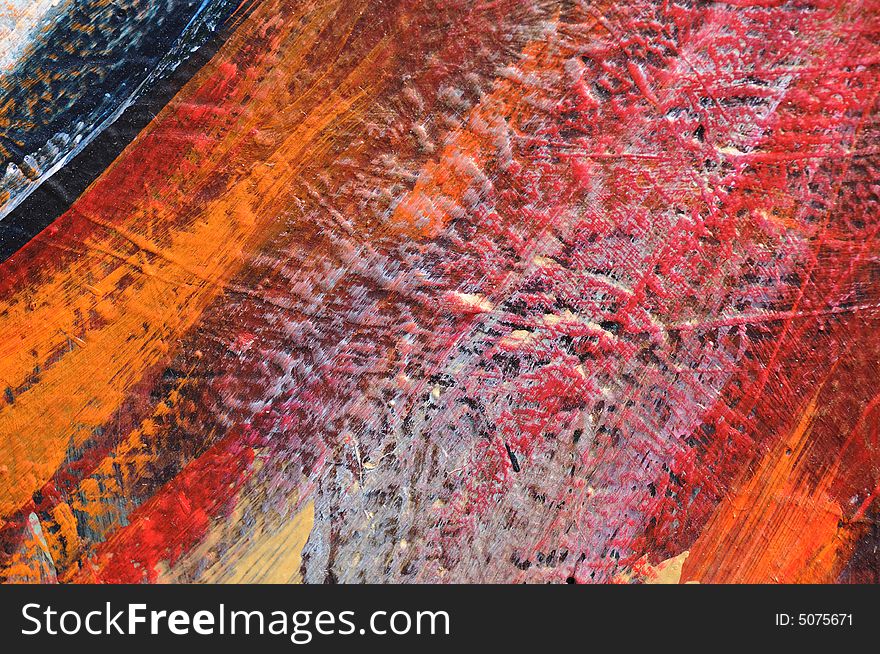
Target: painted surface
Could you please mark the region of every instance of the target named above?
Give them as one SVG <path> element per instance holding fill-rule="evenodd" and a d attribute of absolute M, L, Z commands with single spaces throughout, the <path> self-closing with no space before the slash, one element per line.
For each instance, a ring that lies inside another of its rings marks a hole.
<path fill-rule="evenodd" d="M 880 338 L 880 152 L 880 3 L 833 0 L 810 2 L 363 0 L 143 3 L 70 1 L 5 7 L 0 152 L 24 181 L 3 198 L 0 241 L 17 242 L 0 268 L 0 580 L 8 582 L 480 582 L 677 583 L 876 582 Z M 129 118 L 138 101 L 156 110 L 91 179 L 76 186 L 76 172 L 102 158 L 100 133 Z M 92 137 L 65 141 L 26 176 L 23 166 L 71 125 Z M 51 212 L 35 188 L 76 188 Z M 29 212 L 51 217 L 43 230 Z M 108 86 L 82 84 L 90 74 Z"/>

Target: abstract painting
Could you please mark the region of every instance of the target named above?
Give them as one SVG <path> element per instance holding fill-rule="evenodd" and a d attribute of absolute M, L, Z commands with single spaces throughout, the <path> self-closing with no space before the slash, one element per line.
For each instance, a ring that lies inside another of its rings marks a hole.
<path fill-rule="evenodd" d="M 0 577 L 5 583 L 846 583 L 879 581 L 880 554 L 880 1 L 860 0 L 5 0 L 0 7 Z"/>

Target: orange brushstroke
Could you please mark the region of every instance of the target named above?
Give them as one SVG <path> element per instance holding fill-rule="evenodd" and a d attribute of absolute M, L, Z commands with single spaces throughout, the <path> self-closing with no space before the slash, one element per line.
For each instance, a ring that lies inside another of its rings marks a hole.
<path fill-rule="evenodd" d="M 37 280 L 0 300 L 0 381 L 15 391 L 14 401 L 0 411 L 0 517 L 14 511 L 47 481 L 64 459 L 70 446 L 82 446 L 113 414 L 145 373 L 170 356 L 179 340 L 243 264 L 243 255 L 272 234 L 290 203 L 281 200 L 300 167 L 332 146 L 333 131 L 360 117 L 365 101 L 383 84 L 374 71 L 394 47 L 388 37 L 380 39 L 358 61 L 313 79 L 293 98 L 280 91 L 294 86 L 280 80 L 298 80 L 307 54 L 332 33 L 340 40 L 330 46 L 340 48 L 369 2 L 323 4 L 291 12 L 306 16 L 305 25 L 296 20 L 278 21 L 283 0 L 263 3 L 242 25 L 211 65 L 189 84 L 146 134 L 139 138 L 71 210 L 72 215 L 99 228 L 85 231 L 78 258 L 56 270 L 50 264 Z M 207 121 L 206 138 L 187 144 L 187 166 L 164 171 L 177 190 L 162 198 L 150 192 L 116 198 L 111 180 L 129 162 L 149 158 L 153 138 L 173 138 L 181 115 L 196 110 Z M 244 72 L 228 92 L 242 109 L 234 115 L 212 115 L 209 108 L 193 109 L 189 99 L 227 85 L 236 74 L 229 61 L 252 40 L 268 36 L 263 65 Z M 37 243 L 49 259 L 54 248 L 69 246 L 63 233 Z M 279 85 L 264 82 L 255 90 L 250 83 L 265 75 L 279 77 Z M 207 187 L 212 180 L 226 180 L 221 193 Z"/>
<path fill-rule="evenodd" d="M 848 551 L 858 534 L 844 524 L 842 508 L 829 492 L 835 477 L 833 469 L 814 484 L 808 478 L 811 467 L 809 452 L 813 425 L 817 412 L 818 392 L 806 406 L 800 420 L 787 439 L 766 455 L 755 472 L 733 497 L 723 502 L 693 547 L 683 566 L 681 580 L 707 583 L 831 583 L 846 561 Z"/>

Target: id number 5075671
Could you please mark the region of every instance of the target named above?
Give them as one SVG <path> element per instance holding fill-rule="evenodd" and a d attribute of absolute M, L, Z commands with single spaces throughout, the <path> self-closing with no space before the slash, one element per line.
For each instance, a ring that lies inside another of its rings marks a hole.
<path fill-rule="evenodd" d="M 775 616 L 775 626 L 853 626 L 853 615 L 849 613 L 777 613 Z"/>

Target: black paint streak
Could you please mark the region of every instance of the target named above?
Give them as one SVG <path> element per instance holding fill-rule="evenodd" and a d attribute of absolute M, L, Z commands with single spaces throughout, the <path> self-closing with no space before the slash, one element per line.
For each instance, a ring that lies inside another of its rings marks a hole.
<path fill-rule="evenodd" d="M 0 262 L 9 259 L 35 236 L 67 211 L 77 199 L 103 172 L 170 101 L 185 84 L 213 57 L 229 36 L 229 28 L 219 28 L 199 48 L 172 72 L 157 81 L 149 91 L 140 95 L 122 114 L 75 157 L 37 188 L 19 205 L 0 221 Z"/>

